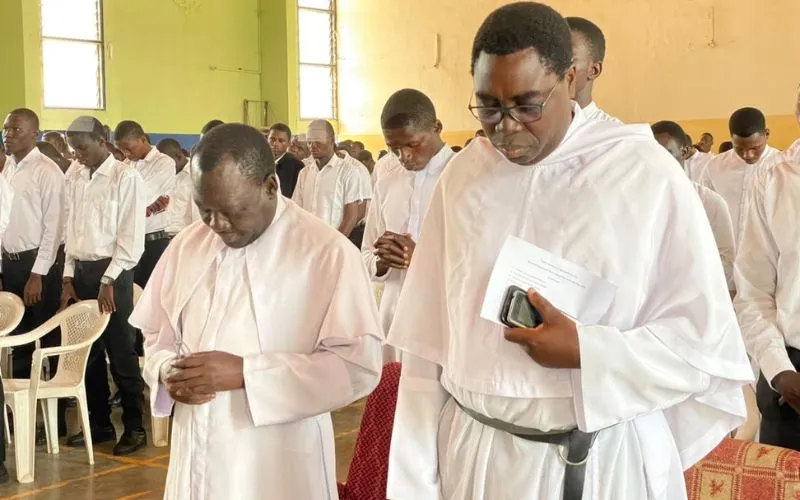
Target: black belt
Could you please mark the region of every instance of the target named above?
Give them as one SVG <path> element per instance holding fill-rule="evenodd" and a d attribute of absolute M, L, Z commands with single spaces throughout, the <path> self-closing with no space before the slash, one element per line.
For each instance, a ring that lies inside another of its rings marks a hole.
<path fill-rule="evenodd" d="M 16 253 L 7 252 L 4 248 L 2 252 L 3 257 L 11 261 L 20 261 L 27 257 L 32 255 L 35 258 L 38 254 L 38 248 Z"/>
<path fill-rule="evenodd" d="M 597 436 L 597 432 L 585 433 L 577 429 L 563 431 L 545 432 L 508 423 L 478 413 L 464 406 L 454 398 L 457 405 L 469 416 L 483 425 L 511 434 L 516 437 L 529 441 L 552 444 L 567 447 L 567 457 L 559 449 L 559 453 L 566 466 L 564 481 L 563 500 L 582 500 L 586 469 L 590 451 Z"/>
<path fill-rule="evenodd" d="M 145 242 L 150 242 L 168 238 L 169 237 L 166 231 L 162 230 L 154 232 L 150 233 L 145 234 Z"/>

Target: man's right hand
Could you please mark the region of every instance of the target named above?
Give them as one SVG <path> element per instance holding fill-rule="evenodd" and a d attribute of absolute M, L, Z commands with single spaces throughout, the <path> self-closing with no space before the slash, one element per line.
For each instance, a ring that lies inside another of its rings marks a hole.
<path fill-rule="evenodd" d="M 183 388 L 179 388 L 179 384 L 169 383 L 167 380 L 181 371 L 171 365 L 162 382 L 173 400 L 188 405 L 201 405 L 212 401 L 217 395 L 213 393 L 209 394 L 202 394 Z"/>
<path fill-rule="evenodd" d="M 400 235 L 387 231 L 375 242 L 375 253 L 378 258 L 377 265 L 378 276 L 383 276 L 390 268 L 403 269 L 407 269 L 408 264 L 404 256 L 404 252 L 403 248 L 397 240 Z M 380 272 L 385 269 L 383 273 Z"/>
<path fill-rule="evenodd" d="M 59 311 L 64 309 L 72 302 L 78 302 L 79 300 L 74 288 L 74 283 L 71 281 L 65 281 L 62 285 L 62 291 Z"/>
<path fill-rule="evenodd" d="M 798 413 L 800 413 L 800 374 L 793 371 L 785 371 L 778 374 L 772 381 L 772 385 L 781 396 L 781 400 L 787 403 Z"/>

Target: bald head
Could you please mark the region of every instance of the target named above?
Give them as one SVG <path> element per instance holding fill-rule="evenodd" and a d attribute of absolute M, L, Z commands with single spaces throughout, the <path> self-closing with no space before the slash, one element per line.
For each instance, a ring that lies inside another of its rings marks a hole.
<path fill-rule="evenodd" d="M 310 153 L 320 165 L 321 168 L 327 164 L 335 153 L 335 132 L 332 125 L 327 120 L 315 120 L 310 123 L 307 136 Z"/>

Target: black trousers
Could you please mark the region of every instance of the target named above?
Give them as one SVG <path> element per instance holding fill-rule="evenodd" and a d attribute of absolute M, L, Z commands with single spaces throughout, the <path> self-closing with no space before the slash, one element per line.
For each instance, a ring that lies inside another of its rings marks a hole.
<path fill-rule="evenodd" d="M 788 404 L 779 405 L 780 395 L 772 389 L 762 373 L 757 384 L 757 404 L 762 416 L 759 442 L 766 444 L 800 451 L 800 415 Z M 789 347 L 787 350 L 791 361 L 795 368 L 800 368 L 800 351 Z"/>
<path fill-rule="evenodd" d="M 164 238 L 144 242 L 145 246 L 143 254 L 135 269 L 135 273 L 134 282 L 141 287 L 145 287 L 156 265 L 169 244 L 170 240 L 164 231 Z"/>
<path fill-rule="evenodd" d="M 60 304 L 61 286 L 63 270 L 63 253 L 60 249 L 60 256 L 50 269 L 47 275 L 42 278 L 42 299 L 37 305 L 26 308 L 22 321 L 12 335 L 26 333 L 36 328 L 42 324 L 56 313 Z M 24 298 L 24 290 L 33 268 L 37 255 L 36 249 L 18 254 L 13 257 L 4 252 L 2 257 L 3 283 L 4 290 Z M 32 355 L 35 348 L 34 343 L 14 348 L 13 353 L 13 378 L 30 378 Z M 60 345 L 61 338 L 60 329 L 56 329 L 41 338 L 41 347 L 52 347 Z M 55 370 L 55 357 L 50 367 Z"/>
<path fill-rule="evenodd" d="M 133 271 L 123 271 L 116 280 L 114 287 L 115 313 L 111 314 L 109 324 L 99 339 L 92 345 L 86 371 L 86 384 L 88 408 L 92 427 L 101 427 L 110 425 L 111 409 L 109 403 L 110 392 L 106 364 L 106 351 L 110 360 L 112 377 L 120 392 L 125 430 L 133 431 L 142 428 L 142 414 L 143 382 L 134 345 L 135 341 L 134 331 L 127 321 L 133 309 Z M 74 280 L 76 293 L 81 300 L 97 299 L 99 292 L 101 279 L 111 259 L 91 262 L 83 261 L 76 262 Z"/>
<path fill-rule="evenodd" d="M 364 223 L 361 223 L 355 227 L 348 237 L 348 238 L 360 251 L 362 244 L 364 235 L 365 225 Z"/>

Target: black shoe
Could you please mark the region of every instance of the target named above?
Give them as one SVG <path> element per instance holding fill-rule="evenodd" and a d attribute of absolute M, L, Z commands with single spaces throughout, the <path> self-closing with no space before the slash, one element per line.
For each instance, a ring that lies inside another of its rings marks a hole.
<path fill-rule="evenodd" d="M 119 391 L 117 391 L 109 400 L 109 405 L 112 407 L 120 407 L 121 405 L 121 396 Z"/>
<path fill-rule="evenodd" d="M 0 463 L 0 484 L 4 484 L 10 481 L 10 476 L 4 464 Z"/>
<path fill-rule="evenodd" d="M 96 444 L 116 441 L 116 432 L 113 426 L 104 426 L 106 427 L 92 428 L 91 431 L 93 445 Z M 79 433 L 67 439 L 66 444 L 71 447 L 85 447 L 85 441 L 83 432 L 79 432 Z"/>
<path fill-rule="evenodd" d="M 146 446 L 147 442 L 146 434 L 144 428 L 140 428 L 133 431 L 126 430 L 117 444 L 114 448 L 113 453 L 116 456 L 123 456 L 132 454 Z"/>

